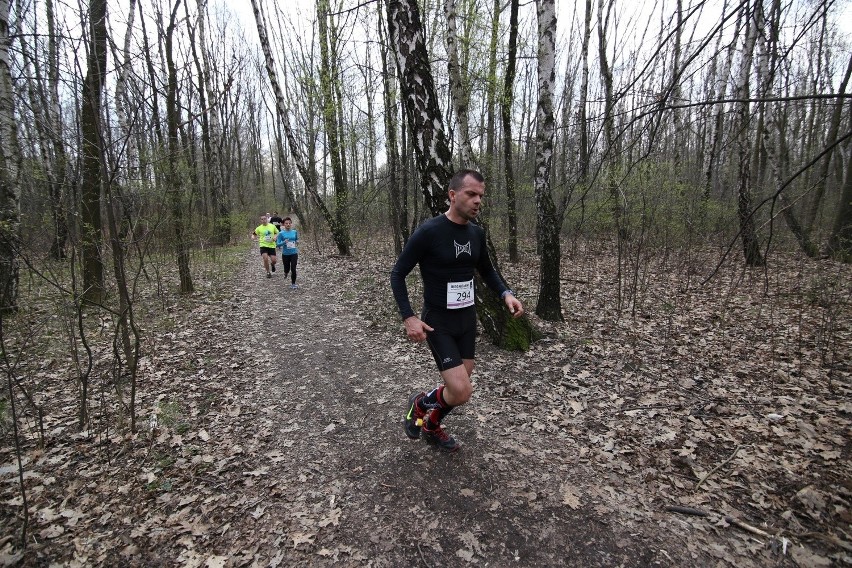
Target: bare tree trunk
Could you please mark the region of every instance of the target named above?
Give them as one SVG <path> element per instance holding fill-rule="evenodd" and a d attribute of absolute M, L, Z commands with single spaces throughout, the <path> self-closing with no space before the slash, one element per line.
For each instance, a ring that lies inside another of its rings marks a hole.
<path fill-rule="evenodd" d="M 150 123 L 153 136 L 151 153 L 157 156 L 156 162 L 160 162 L 159 157 L 166 149 L 166 139 L 163 129 L 163 124 L 160 116 L 159 89 L 153 87 L 158 84 L 157 75 L 153 65 L 152 50 L 149 43 L 142 3 L 138 4 L 140 26 L 142 30 L 143 52 L 149 83 L 152 87 L 151 94 L 151 116 Z M 158 165 L 153 167 L 155 183 L 160 186 L 165 186 L 168 182 L 164 177 L 162 172 L 163 168 Z"/>
<path fill-rule="evenodd" d="M 486 145 L 485 154 L 481 160 L 485 178 L 491 180 L 492 189 L 498 180 L 496 173 L 499 160 L 496 155 L 496 112 L 498 80 L 497 75 L 497 54 L 500 14 L 500 0 L 493 0 L 492 7 L 491 35 L 489 43 L 486 106 L 487 119 L 486 126 Z"/>
<path fill-rule="evenodd" d="M 330 53 L 331 49 L 328 27 L 328 0 L 317 0 L 317 13 L 321 63 L 320 82 L 323 98 L 323 119 L 331 163 L 336 205 L 334 223 L 331 229 L 341 255 L 350 255 L 351 239 L 349 231 L 348 198 L 348 191 L 342 159 L 344 153 L 340 139 L 341 130 L 339 129 L 338 118 L 340 112 L 335 95 L 335 83 L 339 82 L 338 76 L 333 75 L 335 66 L 331 60 L 336 54 Z"/>
<path fill-rule="evenodd" d="M 0 314 L 16 310 L 18 299 L 19 261 L 21 239 L 20 234 L 20 204 L 19 165 L 21 157 L 20 153 L 14 109 L 13 87 L 11 75 L 8 40 L 10 4 L 9 0 L 0 0 Z"/>
<path fill-rule="evenodd" d="M 557 209 L 564 225 L 564 215 L 577 184 L 576 179 L 571 179 L 569 172 L 576 167 L 577 140 L 572 131 L 572 123 L 575 117 L 574 109 L 576 105 L 574 97 L 580 59 L 574 55 L 574 40 L 570 39 L 569 44 L 568 54 L 563 75 L 562 94 L 558 115 L 560 120 L 555 139 L 553 184 L 555 188 L 561 188 L 562 194 Z M 569 35 L 575 35 L 573 23 Z"/>
<path fill-rule="evenodd" d="M 752 68 L 754 50 L 757 32 L 755 14 L 747 12 L 745 25 L 746 33 L 741 60 L 740 74 L 737 89 L 737 98 L 741 101 L 737 105 L 737 122 L 738 130 L 737 145 L 739 154 L 738 199 L 738 211 L 740 226 L 740 235 L 742 242 L 745 261 L 748 266 L 763 266 L 765 262 L 761 253 L 754 220 L 753 203 L 750 186 L 752 177 L 750 171 L 750 164 L 751 160 L 749 132 L 751 117 L 748 100 L 750 94 L 749 79 Z M 744 6 L 743 10 L 749 10 L 749 6 Z"/>
<path fill-rule="evenodd" d="M 59 67 L 58 60 L 59 54 L 58 39 L 60 35 L 56 28 L 56 18 L 53 0 L 45 0 L 45 12 L 48 28 L 48 72 L 49 106 L 47 110 L 49 126 L 54 155 L 50 193 L 54 232 L 50 253 L 51 258 L 58 260 L 66 258 L 65 249 L 69 233 L 66 206 L 66 188 L 70 180 L 70 164 L 64 140 L 59 134 L 61 126 L 59 88 Z"/>
<path fill-rule="evenodd" d="M 121 403 L 127 410 L 130 420 L 132 432 L 136 432 L 136 392 L 139 357 L 141 349 L 141 335 L 136 325 L 125 259 L 125 246 L 121 239 L 121 230 L 115 214 L 116 207 L 112 204 L 113 196 L 111 191 L 112 183 L 105 184 L 106 210 L 112 254 L 113 267 L 118 298 L 117 323 L 114 341 L 115 358 L 118 363 L 113 380 L 117 395 Z M 129 398 L 125 403 L 125 390 L 129 384 Z"/>
<path fill-rule="evenodd" d="M 433 216 L 443 213 L 447 206 L 447 187 L 452 174 L 452 160 L 438 103 L 423 35 L 419 9 L 415 0 L 388 0 L 387 9 L 388 34 L 395 52 L 406 115 L 411 124 L 411 132 L 423 194 L 428 208 Z"/>
<path fill-rule="evenodd" d="M 833 229 L 828 241 L 827 249 L 830 255 L 834 258 L 846 263 L 852 263 L 852 168 L 847 165 L 846 170 L 845 181 L 840 198 L 839 206 L 835 218 Z"/>
<path fill-rule="evenodd" d="M 504 80 L 503 94 L 501 100 L 501 117 L 503 129 L 503 144 L 505 179 L 505 185 L 507 198 L 508 248 L 510 262 L 517 262 L 519 258 L 518 251 L 518 235 L 517 200 L 515 186 L 512 131 L 512 109 L 514 102 L 514 84 L 516 69 L 519 0 L 510 0 L 510 12 L 509 33 L 506 74 Z"/>
<path fill-rule="evenodd" d="M 397 81 L 395 66 L 389 64 L 388 59 L 389 53 L 386 39 L 380 43 L 380 51 L 383 74 L 383 98 L 385 111 L 384 116 L 387 164 L 386 170 L 387 174 L 388 192 L 391 210 L 391 224 L 394 236 L 394 244 L 397 255 L 401 252 L 410 235 L 408 224 L 408 193 L 403 176 L 398 175 L 402 165 L 398 148 L 397 131 L 399 127 L 399 122 L 396 103 L 397 99 L 397 92 L 395 88 Z M 387 38 L 382 10 L 380 8 L 377 13 L 379 38 Z"/>
<path fill-rule="evenodd" d="M 358 168 L 354 143 L 347 144 L 347 134 L 344 121 L 344 100 L 342 88 L 342 73 L 340 67 L 340 50 L 337 44 L 340 36 L 334 15 L 328 8 L 328 0 L 317 0 L 326 6 L 328 29 L 329 76 L 333 89 L 335 114 L 340 148 L 339 152 L 341 165 L 342 186 L 346 192 L 345 196 L 348 200 L 348 188 L 357 186 Z M 348 203 L 342 211 L 339 206 L 340 197 L 337 193 L 335 197 L 336 211 L 336 217 L 339 226 L 345 220 L 344 236 L 351 246 Z M 353 163 L 349 165 L 347 155 L 347 146 L 352 148 Z M 338 8 L 343 4 L 338 0 Z"/>
<path fill-rule="evenodd" d="M 789 153 L 787 141 L 788 119 L 788 105 L 781 103 L 767 103 L 766 113 L 767 117 L 762 140 L 773 185 L 781 210 L 781 214 L 794 237 L 805 254 L 810 257 L 815 257 L 819 250 L 811 241 L 807 232 L 801 224 L 792 207 L 786 200 L 784 178 L 788 175 Z M 757 27 L 765 31 L 761 36 L 761 65 L 764 84 L 758 96 L 769 97 L 772 78 L 769 74 L 768 69 L 776 69 L 779 62 L 779 41 L 781 21 L 780 1 L 773 0 L 773 8 L 767 21 Z"/>
<path fill-rule="evenodd" d="M 470 138 L 468 115 L 469 96 L 465 87 L 460 66 L 458 52 L 458 43 L 456 21 L 456 5 L 455 0 L 445 0 L 444 7 L 447 23 L 447 30 L 446 39 L 448 58 L 448 71 L 450 86 L 451 98 L 458 122 L 457 130 L 460 143 L 461 167 L 478 169 L 478 167 L 474 158 Z"/>
<path fill-rule="evenodd" d="M 578 164 L 578 182 L 581 187 L 580 203 L 581 211 L 581 220 L 584 215 L 585 198 L 589 190 L 588 185 L 589 163 L 591 158 L 589 144 L 588 105 L 589 85 L 589 49 L 591 33 L 591 24 L 593 7 L 592 0 L 586 0 L 583 33 L 583 40 L 581 49 L 582 65 L 580 95 L 578 106 L 579 149 Z"/>
<path fill-rule="evenodd" d="M 201 143 L 203 159 L 203 187 L 210 204 L 209 210 L 213 221 L 212 226 L 214 242 L 220 245 L 226 244 L 230 241 L 232 229 L 230 218 L 230 209 L 221 179 L 221 155 L 218 150 L 219 145 L 214 143 L 214 138 L 221 138 L 223 134 L 219 120 L 217 97 L 213 87 L 213 81 L 207 42 L 208 0 L 202 0 L 198 2 L 196 22 L 198 31 L 198 42 L 192 42 L 192 52 L 198 78 L 198 93 L 201 112 Z M 201 53 L 197 53 L 200 47 Z"/>
<path fill-rule="evenodd" d="M 832 154 L 837 151 L 836 149 L 827 153 L 821 160 L 816 180 L 816 189 L 810 207 L 807 211 L 804 224 L 809 234 L 813 232 L 814 227 L 828 182 Z M 842 118 L 843 100 L 852 72 L 852 53 L 850 55 L 847 67 L 838 89 L 838 99 L 834 107 L 828 131 L 825 137 L 825 147 L 833 147 L 837 141 Z"/>
<path fill-rule="evenodd" d="M 720 149 L 724 132 L 726 106 L 722 103 L 718 103 L 715 108 L 713 120 L 711 126 L 711 138 L 710 147 L 706 154 L 704 172 L 705 177 L 704 200 L 707 201 L 714 193 L 719 195 L 720 179 L 719 171 L 722 155 Z M 716 81 L 716 88 L 712 95 L 717 100 L 722 100 L 726 93 L 730 71 L 732 67 L 736 44 L 733 40 L 728 47 L 723 67 L 719 72 L 713 74 L 712 79 Z M 740 12 L 735 27 L 734 37 L 738 37 L 742 22 L 742 12 Z M 717 45 L 717 53 L 722 37 L 722 33 L 720 30 Z M 722 12 L 726 9 L 726 2 Z"/>
<path fill-rule="evenodd" d="M 562 222 L 553 201 L 551 182 L 555 128 L 553 105 L 553 95 L 555 88 L 555 46 L 556 20 L 554 0 L 537 0 L 538 38 L 538 100 L 536 124 L 536 146 L 535 189 L 540 257 L 539 297 L 535 312 L 541 318 L 548 321 L 564 321 L 561 309 L 560 286 L 560 271 L 561 251 L 560 234 Z"/>
<path fill-rule="evenodd" d="M 115 82 L 115 105 L 118 128 L 126 150 L 123 154 L 125 164 L 123 180 L 124 189 L 119 191 L 116 199 L 117 203 L 113 205 L 113 199 L 108 196 L 107 201 L 108 207 L 119 206 L 121 210 L 121 217 L 126 223 L 125 232 L 118 225 L 119 234 L 127 233 L 132 234 L 133 223 L 135 215 L 133 209 L 136 202 L 134 197 L 137 192 L 136 186 L 138 178 L 136 138 L 133 131 L 130 118 L 130 105 L 128 95 L 128 75 L 131 69 L 130 46 L 136 10 L 136 0 L 130 0 L 127 26 L 122 47 L 120 53 L 114 49 L 114 59 L 121 62 L 117 67 L 117 74 Z M 108 218 L 108 224 L 112 225 L 112 220 Z M 111 188 L 106 189 L 111 192 Z"/>
<path fill-rule="evenodd" d="M 173 58 L 173 37 L 175 29 L 178 11 L 181 0 L 175 0 L 166 31 L 165 44 L 165 53 L 168 71 L 166 111 L 168 138 L 168 185 L 167 189 L 172 218 L 173 228 L 177 257 L 181 293 L 188 294 L 193 292 L 194 288 L 189 265 L 189 248 L 186 242 L 188 236 L 185 232 L 184 222 L 183 185 L 181 170 L 179 163 L 181 159 L 180 143 L 178 133 L 180 120 L 177 97 L 177 73 Z"/>
<path fill-rule="evenodd" d="M 87 73 L 82 90 L 80 126 L 82 137 L 81 157 L 82 163 L 81 208 L 80 228 L 83 281 L 83 296 L 86 301 L 99 305 L 105 297 L 104 268 L 102 257 L 103 231 L 101 212 L 101 198 L 103 179 L 102 163 L 103 143 L 101 119 L 102 107 L 102 96 L 106 75 L 107 51 L 107 0 L 89 0 L 89 52 L 87 62 Z"/>
<path fill-rule="evenodd" d="M 371 195 L 376 190 L 378 166 L 377 162 L 378 142 L 375 103 L 377 91 L 377 81 L 381 80 L 377 75 L 372 61 L 373 57 L 372 43 L 368 43 L 365 47 L 365 64 L 362 71 L 365 84 L 365 93 L 367 100 L 366 106 L 367 134 L 367 146 L 364 151 L 366 186 Z M 352 145 L 357 148 L 357 143 Z"/>
<path fill-rule="evenodd" d="M 767 33 L 772 33 L 768 28 L 771 24 L 764 13 L 763 0 L 755 3 L 753 14 L 756 30 L 762 30 L 755 42 L 756 60 L 754 66 L 756 83 L 754 108 L 752 115 L 756 115 L 757 119 L 752 131 L 754 142 L 752 150 L 752 163 L 749 170 L 752 175 L 750 186 L 760 191 L 766 184 L 768 164 L 765 140 L 769 134 L 768 117 L 771 111 L 770 106 L 764 99 L 770 91 L 773 84 L 775 71 L 770 65 L 767 44 L 765 37 Z"/>
<path fill-rule="evenodd" d="M 192 55 L 198 77 L 198 91 L 201 125 L 201 145 L 203 158 L 201 173 L 202 179 L 201 186 L 209 203 L 209 216 L 213 219 L 212 228 L 214 242 L 222 246 L 230 241 L 232 231 L 229 204 L 225 194 L 220 173 L 221 163 L 221 156 L 217 149 L 218 145 L 213 143 L 213 138 L 223 136 L 217 111 L 213 110 L 217 96 L 213 89 L 210 62 L 207 45 L 206 25 L 208 12 L 206 0 L 202 0 L 198 5 L 198 13 L 196 19 L 199 41 L 195 42 L 193 33 L 190 27 L 190 42 Z M 184 5 L 189 19 L 188 4 Z M 201 54 L 197 53 L 200 45 Z"/>
<path fill-rule="evenodd" d="M 525 75 L 522 82 L 524 86 L 520 106 L 522 110 L 519 125 L 519 138 L 518 142 L 521 146 L 521 162 L 525 170 L 534 160 L 534 151 L 535 145 L 528 142 L 534 139 L 534 122 L 536 104 L 534 98 L 535 70 L 532 66 L 524 65 Z M 522 140 L 524 143 L 520 144 Z"/>
<path fill-rule="evenodd" d="M 616 271 L 617 293 L 617 311 L 623 308 L 623 291 L 622 287 L 623 275 L 623 266 L 625 242 L 628 238 L 628 233 L 623 221 L 624 209 L 620 190 L 615 178 L 618 156 L 615 137 L 615 98 L 612 69 L 609 64 L 607 50 L 607 32 L 615 0 L 598 0 L 598 41 L 599 67 L 604 93 L 603 129 L 604 149 L 601 166 L 604 173 L 604 187 L 609 194 L 612 209 L 613 225 L 617 246 Z"/>
<path fill-rule="evenodd" d="M 680 68 L 682 53 L 683 15 L 683 0 L 676 0 L 676 14 L 677 22 L 675 30 L 675 40 L 671 68 L 671 97 L 676 104 L 681 102 L 681 91 Z M 673 164 L 676 176 L 682 178 L 681 166 L 683 147 L 683 143 L 685 139 L 682 123 L 681 110 L 676 106 L 672 111 L 672 134 L 671 138 L 673 143 Z"/>
<path fill-rule="evenodd" d="M 606 175 L 606 185 L 609 191 L 612 204 L 613 222 L 617 237 L 621 241 L 626 238 L 626 231 L 622 224 L 623 210 L 622 202 L 617 184 L 615 182 L 613 169 L 617 158 L 617 153 L 615 147 L 615 97 L 612 71 L 609 65 L 607 50 L 607 36 L 608 24 L 615 0 L 598 0 L 598 37 L 599 67 L 604 90 L 604 114 L 603 118 L 605 153 L 605 159 L 610 165 L 610 170 Z"/>

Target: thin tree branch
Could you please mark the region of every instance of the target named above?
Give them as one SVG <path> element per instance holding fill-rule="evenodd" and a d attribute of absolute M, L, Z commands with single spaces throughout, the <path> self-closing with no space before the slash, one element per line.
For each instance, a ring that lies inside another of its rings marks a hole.
<path fill-rule="evenodd" d="M 707 473 L 699 480 L 694 489 L 694 491 L 697 491 L 703 483 L 703 482 L 720 469 L 729 463 L 739 452 L 742 447 L 741 445 L 738 445 L 732 454 L 723 462 L 717 465 L 717 466 Z"/>

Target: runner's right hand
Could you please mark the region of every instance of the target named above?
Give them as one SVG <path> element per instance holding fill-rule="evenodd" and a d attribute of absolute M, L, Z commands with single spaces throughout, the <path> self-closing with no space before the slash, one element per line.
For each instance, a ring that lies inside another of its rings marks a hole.
<path fill-rule="evenodd" d="M 407 336 L 409 340 L 416 342 L 421 342 L 427 339 L 426 331 L 433 331 L 433 328 L 426 324 L 416 316 L 411 316 L 404 321 Z"/>

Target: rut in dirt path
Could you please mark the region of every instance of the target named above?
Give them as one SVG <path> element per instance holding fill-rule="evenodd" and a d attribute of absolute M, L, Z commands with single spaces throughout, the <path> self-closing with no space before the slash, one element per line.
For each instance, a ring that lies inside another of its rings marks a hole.
<path fill-rule="evenodd" d="M 412 390 L 435 383 L 439 378 L 426 346 L 409 344 L 398 335 L 367 328 L 364 320 L 340 298 L 352 293 L 343 278 L 351 259 L 321 258 L 300 263 L 299 289 L 290 290 L 279 271 L 269 280 L 256 268 L 250 268 L 243 292 L 262 346 L 259 351 L 276 362 L 276 369 L 256 376 L 255 403 L 274 426 L 258 451 L 273 457 L 269 475 L 276 477 L 279 490 L 267 494 L 263 530 L 279 534 L 290 550 L 282 557 L 308 555 L 316 563 L 387 566 L 455 564 L 484 561 L 497 565 L 562 565 L 567 555 L 587 566 L 608 566 L 624 562 L 662 565 L 649 548 L 630 549 L 621 528 L 615 529 L 604 518 L 589 518 L 565 506 L 559 489 L 562 479 L 570 479 L 577 461 L 557 448 L 543 451 L 528 440 L 503 438 L 501 424 L 490 417 L 511 410 L 484 390 L 474 396 L 479 400 L 453 412 L 447 424 L 463 445 L 462 451 L 449 456 L 403 435 L 401 421 L 404 404 Z M 479 364 L 484 376 L 494 376 L 493 363 L 524 355 L 507 355 L 480 344 L 486 354 Z"/>

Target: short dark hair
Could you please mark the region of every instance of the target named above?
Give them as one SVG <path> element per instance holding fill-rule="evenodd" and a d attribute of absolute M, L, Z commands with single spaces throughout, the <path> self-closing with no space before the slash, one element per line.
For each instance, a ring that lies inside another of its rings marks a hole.
<path fill-rule="evenodd" d="M 288 221 L 288 220 L 292 222 L 292 219 L 288 216 L 283 219 L 283 221 Z"/>
<path fill-rule="evenodd" d="M 461 188 L 464 183 L 465 178 L 471 177 L 478 182 L 482 183 L 484 182 L 484 178 L 480 172 L 472 169 L 463 169 L 456 172 L 451 179 L 449 183 L 449 190 L 456 191 Z"/>

